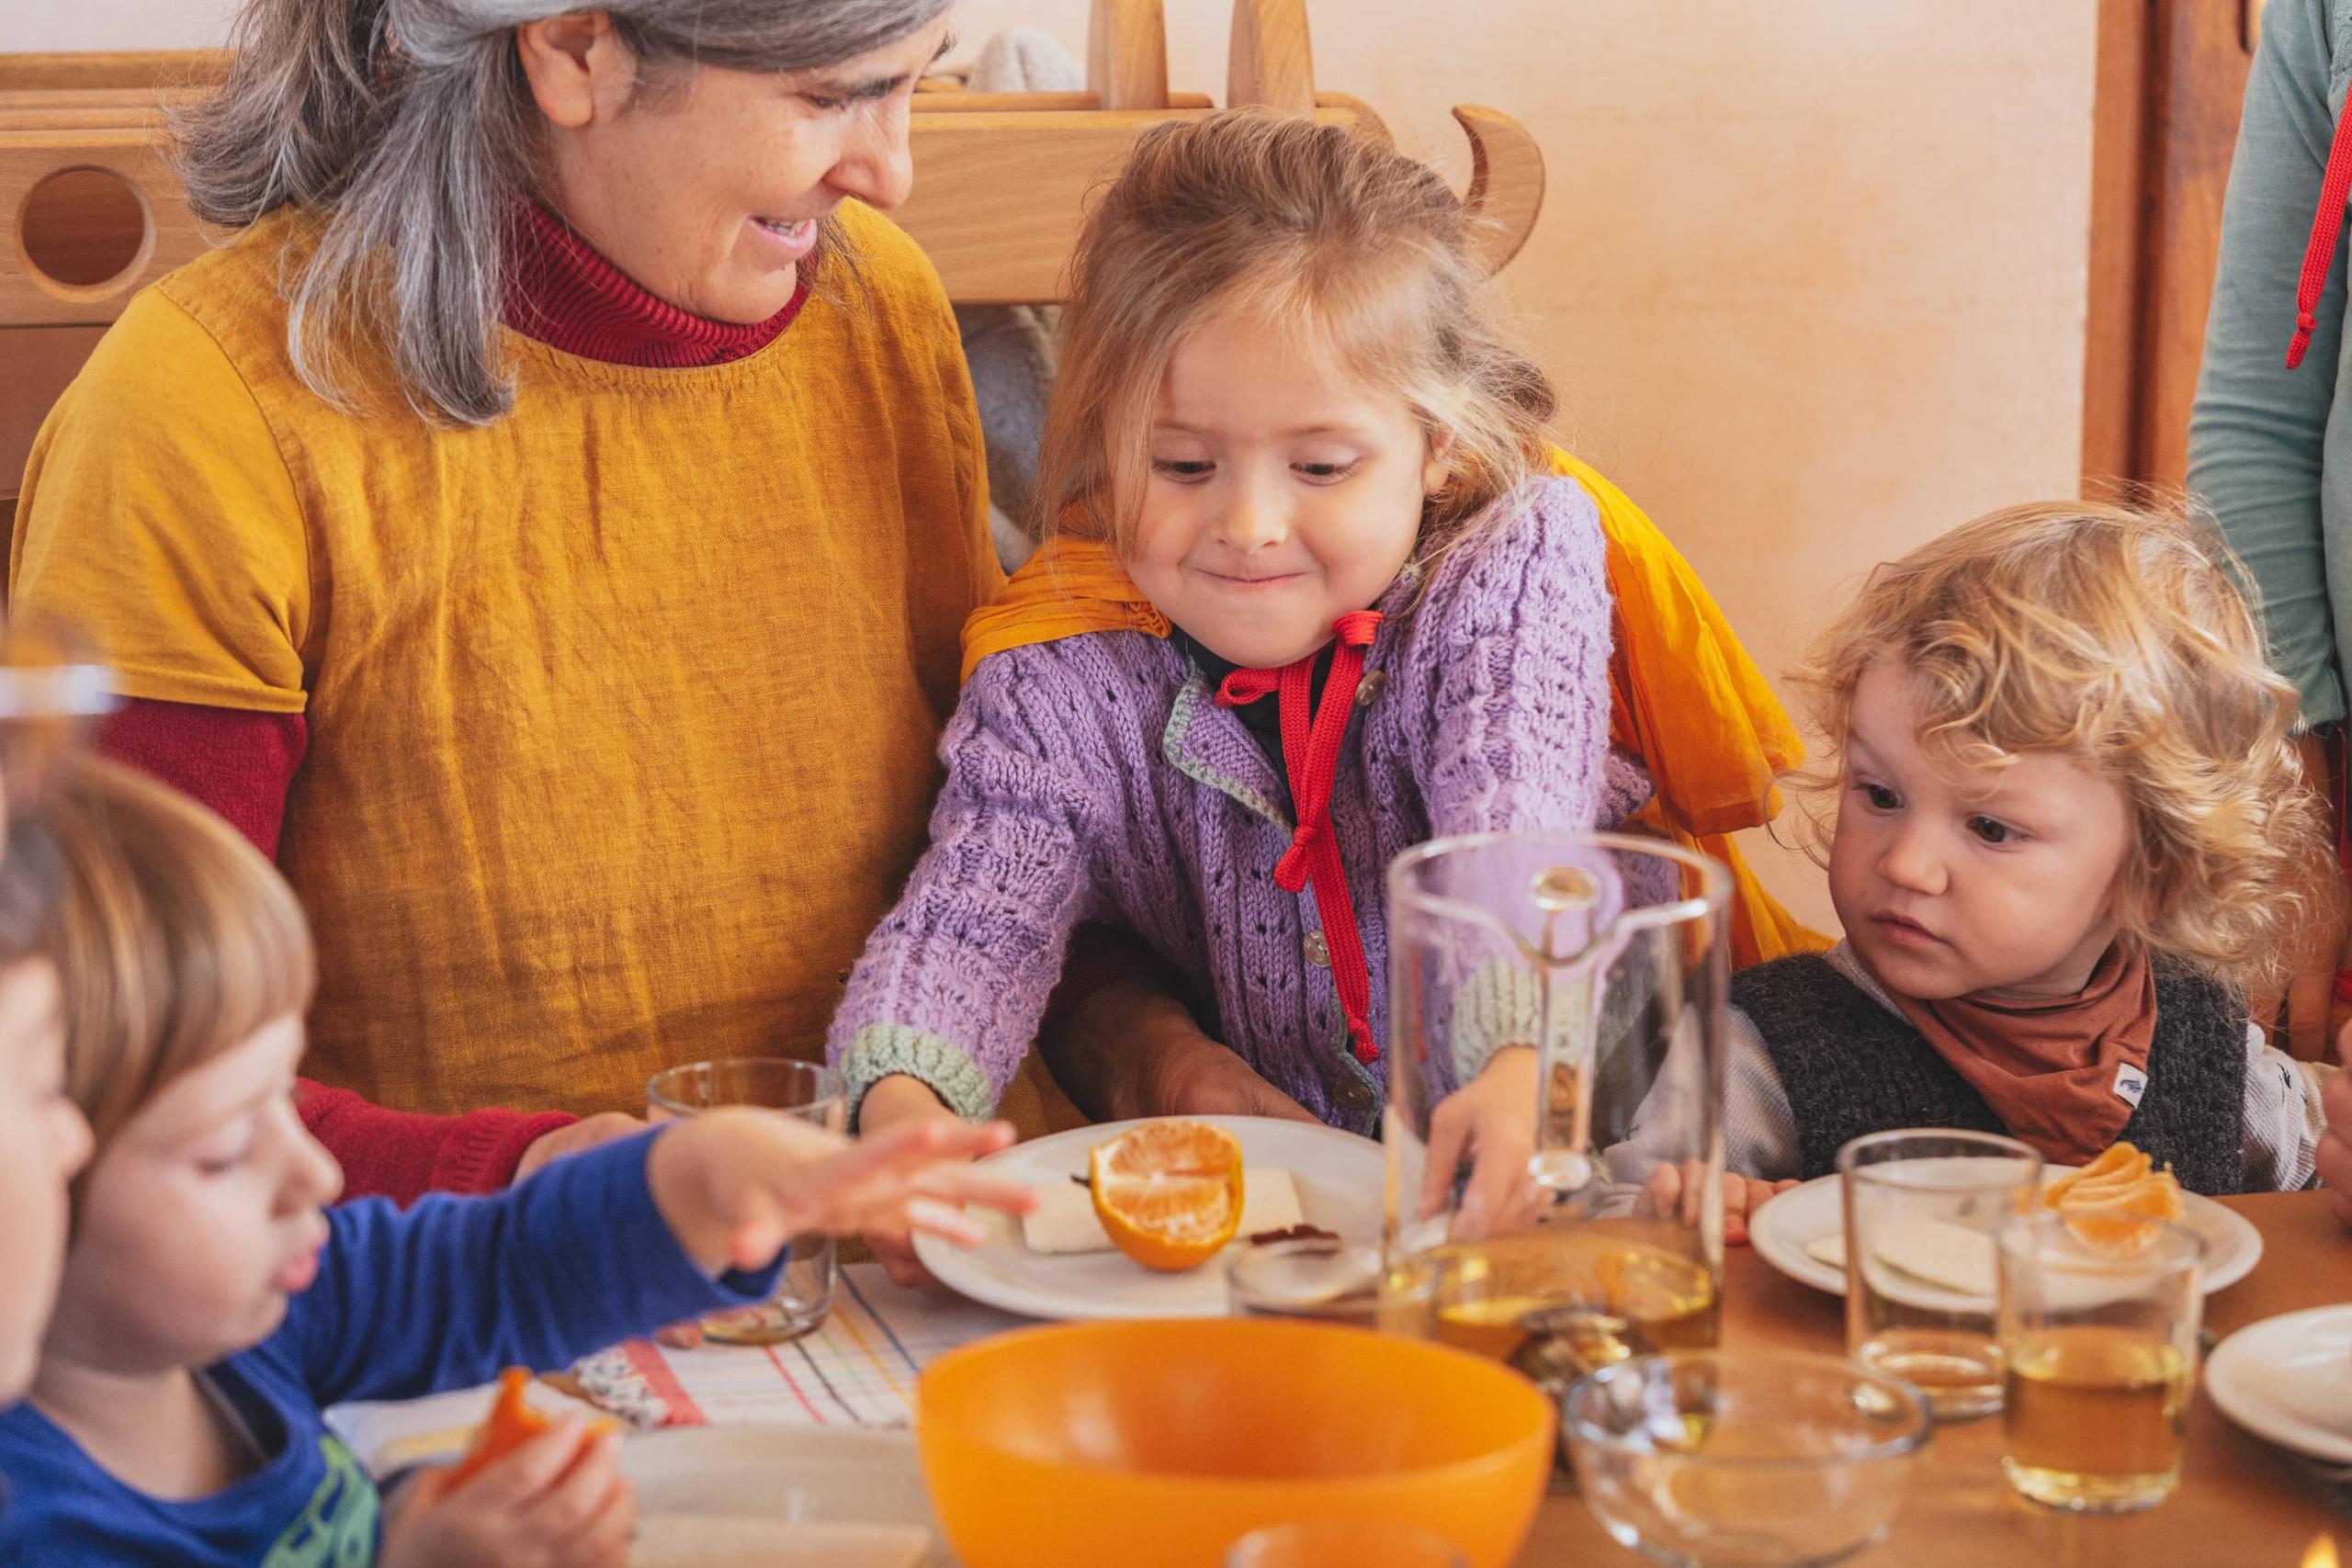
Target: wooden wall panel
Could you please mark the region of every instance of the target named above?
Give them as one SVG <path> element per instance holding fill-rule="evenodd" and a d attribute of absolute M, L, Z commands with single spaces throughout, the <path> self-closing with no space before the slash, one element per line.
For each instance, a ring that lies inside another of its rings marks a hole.
<path fill-rule="evenodd" d="M 2086 354 L 2083 472 L 2090 489 L 2118 479 L 2176 487 L 2185 480 L 2188 427 L 2217 260 L 2223 200 L 2258 16 L 2259 0 L 2100 0 Z"/>

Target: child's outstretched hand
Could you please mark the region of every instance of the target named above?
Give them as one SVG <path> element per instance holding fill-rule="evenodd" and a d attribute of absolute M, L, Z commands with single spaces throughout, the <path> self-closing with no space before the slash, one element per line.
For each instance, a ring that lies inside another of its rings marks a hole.
<path fill-rule="evenodd" d="M 704 1112 L 662 1135 L 648 1156 L 647 1175 L 655 1204 L 687 1254 L 707 1269 L 763 1268 L 796 1235 L 916 1230 L 968 1247 L 981 1239 L 978 1226 L 960 1211 L 968 1203 L 1024 1214 L 1038 1201 L 1034 1189 L 977 1173 L 968 1162 L 1010 1145 L 1014 1133 L 1005 1122 L 975 1125 L 935 1120 L 910 1122 L 855 1141 L 786 1116 L 756 1110 L 730 1108 Z"/>
<path fill-rule="evenodd" d="M 1652 1171 L 1644 1187 L 1640 1206 L 1649 1213 L 1671 1216 L 1685 1226 L 1695 1226 L 1699 1220 L 1701 1162 L 1689 1160 L 1680 1167 L 1664 1163 Z M 1794 1179 L 1770 1181 L 1726 1172 L 1723 1174 L 1724 1242 L 1743 1245 L 1748 1238 L 1747 1217 L 1770 1197 L 1800 1184 Z"/>
<path fill-rule="evenodd" d="M 1459 1167 L 1466 1156 L 1472 1168 L 1449 1237 L 1464 1242 L 1523 1228 L 1535 1221 L 1547 1196 L 1532 1177 L 1541 1063 L 1536 1050 L 1518 1045 L 1498 1052 L 1472 1082 L 1440 1102 L 1431 1113 L 1427 1165 L 1420 1211 L 1425 1219 L 1442 1213 Z"/>
<path fill-rule="evenodd" d="M 386 1521 L 379 1568 L 623 1568 L 634 1523 L 634 1491 L 618 1470 L 619 1437 L 612 1432 L 592 1432 L 575 1417 L 561 1421 L 489 1465 L 461 1487 L 452 1488 L 453 1469 L 428 1470 L 409 1483 Z"/>

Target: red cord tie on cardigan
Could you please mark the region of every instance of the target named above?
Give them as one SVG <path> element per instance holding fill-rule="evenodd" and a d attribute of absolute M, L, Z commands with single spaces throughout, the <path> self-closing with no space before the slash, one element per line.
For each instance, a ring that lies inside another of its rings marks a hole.
<path fill-rule="evenodd" d="M 2352 189 L 2352 115 L 2346 115 L 2335 124 L 2324 175 L 2322 187 L 2298 280 L 2296 328 L 2287 351 L 2285 365 L 2290 369 L 2301 367 L 2316 326 L 2315 310 L 2332 266 Z"/>
<path fill-rule="evenodd" d="M 1237 670 L 1222 682 L 1216 700 L 1225 707 L 1244 705 L 1277 694 L 1284 764 L 1297 822 L 1291 843 L 1274 870 L 1275 885 L 1295 895 L 1311 886 L 1352 1052 L 1366 1066 L 1380 1059 L 1369 1025 L 1369 971 L 1329 812 L 1340 753 L 1371 643 L 1383 618 L 1376 611 L 1360 611 L 1340 617 L 1336 624 L 1333 660 L 1319 707 L 1313 697 L 1315 654 L 1280 670 Z"/>

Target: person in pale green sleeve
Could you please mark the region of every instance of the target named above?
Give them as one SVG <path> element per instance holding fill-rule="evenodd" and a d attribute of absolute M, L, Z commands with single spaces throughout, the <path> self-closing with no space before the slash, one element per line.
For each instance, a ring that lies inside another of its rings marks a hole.
<path fill-rule="evenodd" d="M 2273 0 L 2265 7 L 2225 202 L 2220 263 L 2189 430 L 2188 488 L 2213 513 L 2259 598 L 2272 664 L 2297 685 L 2302 704 L 2305 773 L 2317 784 L 2330 777 L 2325 760 L 2346 715 L 2344 671 L 2352 665 L 2352 377 L 2346 374 L 2344 219 L 2352 176 L 2352 136 L 2345 135 L 2343 111 L 2352 71 L 2352 0 Z M 2317 1056 L 2325 1046 L 2332 1000 L 2352 992 L 2337 976 L 2345 934 L 2340 919 L 2314 932 L 2286 1001 L 2288 1044 L 2297 1057 Z M 2332 791 L 2335 821 L 2344 821 L 2341 787 Z M 2341 883 L 2342 870 L 2332 863 L 2317 872 Z"/>

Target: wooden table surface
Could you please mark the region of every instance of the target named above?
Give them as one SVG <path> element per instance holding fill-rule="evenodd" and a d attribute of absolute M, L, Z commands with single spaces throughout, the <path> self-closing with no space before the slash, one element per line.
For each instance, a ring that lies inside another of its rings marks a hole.
<path fill-rule="evenodd" d="M 2337 1517 L 2281 1452 L 2230 1424 L 2199 1388 L 2189 1416 L 2182 1484 L 2168 1502 L 2142 1514 L 2085 1518 L 2035 1507 L 2014 1497 L 2000 1472 L 1998 1417 L 1940 1427 L 1914 1467 L 1905 1506 L 1887 1541 L 1850 1561 L 1858 1568 L 2296 1568 L 2314 1536 L 2333 1532 L 2340 1548 L 2352 1541 L 2352 1523 Z M 2352 1242 L 2315 1192 L 2223 1200 L 2262 1231 L 2266 1251 L 2247 1279 L 2207 1299 L 2207 1325 L 2220 1336 L 2274 1314 L 2352 1300 Z M 1842 1350 L 1842 1303 L 1786 1279 L 1742 1246 L 1727 1250 L 1724 1346 Z M 1646 1560 L 1613 1542 L 1580 1500 L 1569 1494 L 1547 1498 L 1521 1562 L 1528 1568 L 1629 1568 Z"/>

